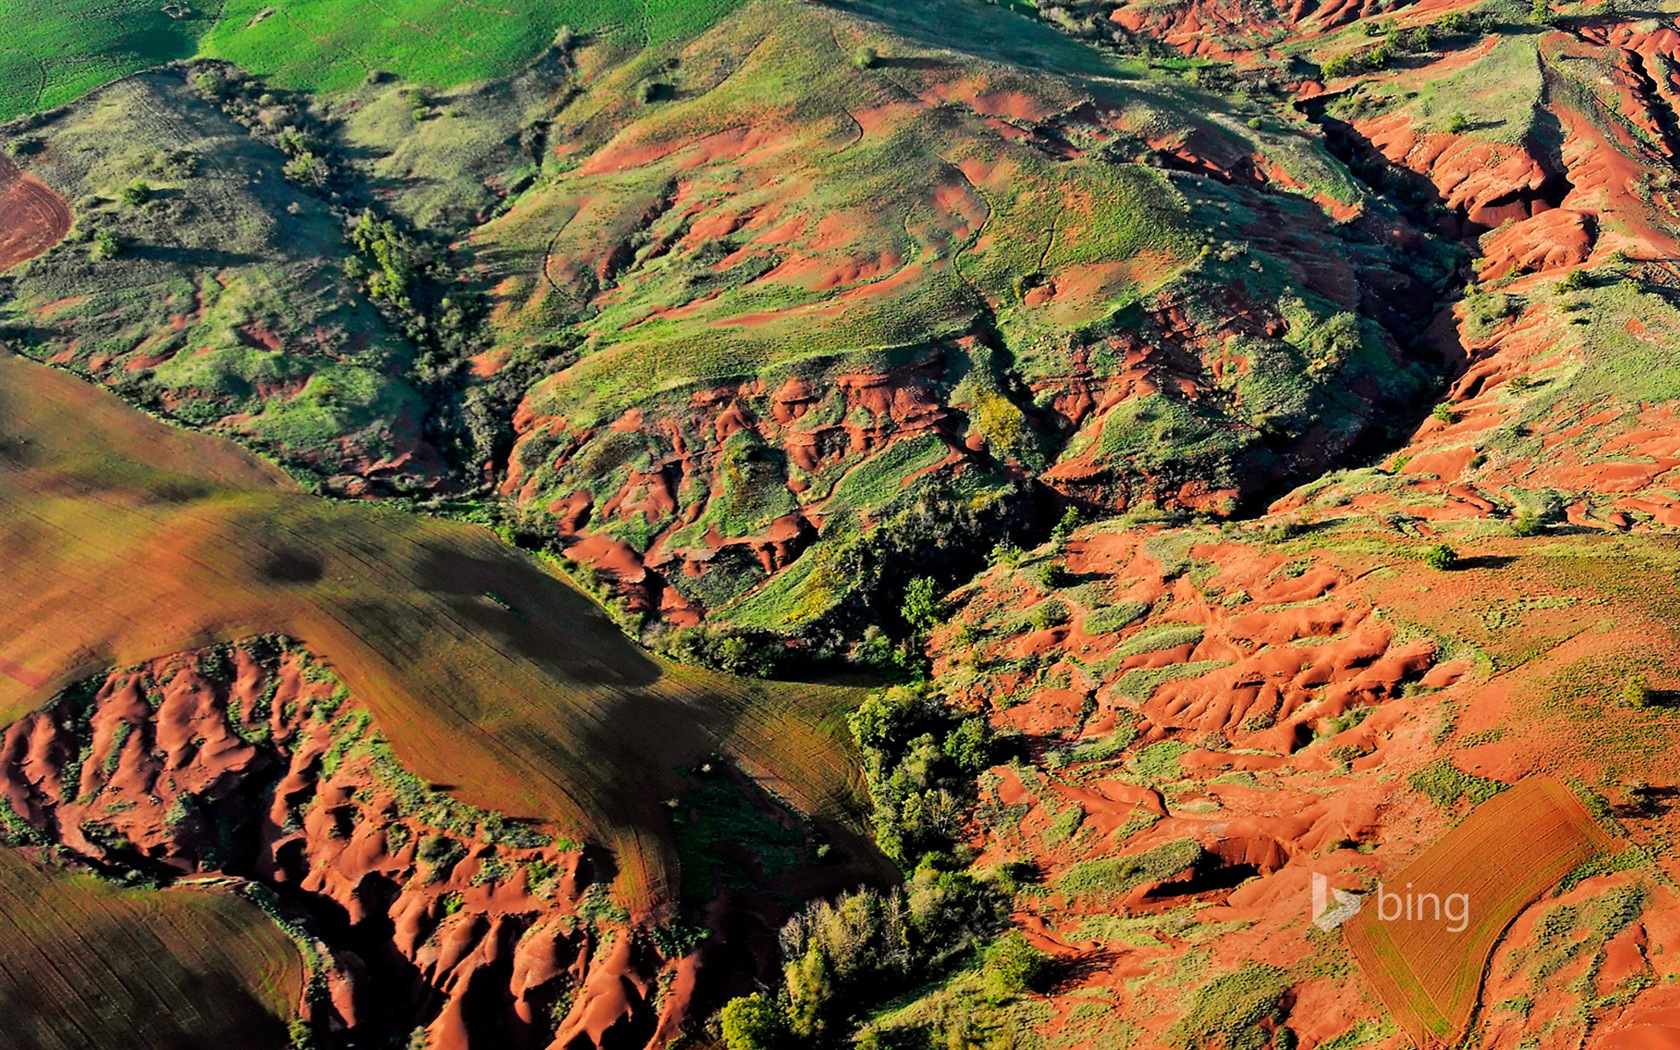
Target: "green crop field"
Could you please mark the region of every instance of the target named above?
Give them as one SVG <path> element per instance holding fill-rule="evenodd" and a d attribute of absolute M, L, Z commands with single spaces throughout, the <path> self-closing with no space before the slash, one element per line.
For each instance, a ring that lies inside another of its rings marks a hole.
<path fill-rule="evenodd" d="M 0 605 L 0 722 L 15 719 L 69 682 L 110 665 L 132 663 L 208 641 L 271 631 L 288 633 L 331 662 L 372 711 L 407 768 L 483 807 L 551 822 L 557 831 L 614 848 L 627 900 L 646 901 L 673 883 L 676 858 L 662 801 L 681 792 L 677 766 L 722 751 L 827 826 L 854 859 L 873 855 L 848 829 L 860 810 L 857 773 L 841 716 L 856 700 L 850 689 L 740 681 L 656 661 L 631 644 L 592 602 L 481 528 L 433 523 L 392 511 L 321 501 L 224 441 L 168 428 L 69 376 L 11 357 L 0 357 L 0 561 L 7 565 Z"/>
<path fill-rule="evenodd" d="M 224 58 L 291 90 L 335 91 L 350 87 L 375 69 L 430 86 L 439 87 L 507 75 L 548 46 L 561 26 L 617 38 L 632 46 L 656 46 L 698 34 L 735 6 L 740 0 L 269 0 L 210 0 L 206 7 L 130 0 L 0 0 L 0 120 L 69 102 L 101 84 L 162 63 L 199 56 Z"/>
<path fill-rule="evenodd" d="M 280 1050 L 289 1045 L 286 1022 L 296 1010 L 303 985 L 303 964 L 296 945 L 258 907 L 229 893 L 182 888 L 165 892 L 120 889 L 87 876 L 43 869 L 10 848 L 0 847 L 0 1011 L 5 1018 L 5 1044 L 42 1050 L 90 1050 L 119 1046 L 136 1050 L 181 1050 L 188 1047 L 235 1046 L 257 1050 Z"/>
<path fill-rule="evenodd" d="M 213 19 L 197 12 L 177 19 L 166 12 L 167 5 L 150 0 L 0 0 L 0 120 L 70 102 L 93 88 L 140 69 L 191 56 L 198 50 L 198 40 Z"/>

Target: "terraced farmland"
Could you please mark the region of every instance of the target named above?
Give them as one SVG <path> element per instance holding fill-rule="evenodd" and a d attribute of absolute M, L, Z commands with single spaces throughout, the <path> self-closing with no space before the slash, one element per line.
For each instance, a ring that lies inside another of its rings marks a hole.
<path fill-rule="evenodd" d="M 677 766 L 720 750 L 825 824 L 855 858 L 873 854 L 846 829 L 860 802 L 840 714 L 854 699 L 849 689 L 750 683 L 660 663 L 633 646 L 589 600 L 480 528 L 434 524 L 384 510 L 326 503 L 303 494 L 279 472 L 215 439 L 172 430 L 63 374 L 5 356 L 0 359 L 0 562 L 0 721 L 10 721 L 43 702 L 61 685 L 111 664 L 127 664 L 208 641 L 277 630 L 295 636 L 334 665 L 383 725 L 405 766 L 476 804 L 515 816 L 553 821 L 559 831 L 613 848 L 627 900 L 667 899 L 676 858 L 662 801 L 681 792 Z"/>
<path fill-rule="evenodd" d="M 296 1010 L 303 986 L 303 967 L 297 946 L 258 907 L 229 893 L 187 889 L 167 891 L 123 890 L 86 876 L 44 869 L 10 848 L 0 847 L 0 940 L 7 948 L 0 969 L 0 1015 L 5 1016 L 5 1044 L 17 1050 L 101 1050 L 117 1046 L 139 1050 L 204 1050 L 219 1046 L 279 1050 L 290 1045 L 286 1023 Z"/>
<path fill-rule="evenodd" d="M 1382 918 L 1374 897 L 1345 928 L 1349 943 L 1362 969 L 1398 1022 L 1419 1047 L 1437 1040 L 1456 1045 L 1475 1011 L 1487 962 L 1503 932 L 1526 907 L 1584 861 L 1611 848 L 1610 840 L 1563 784 L 1546 776 L 1531 777 L 1485 803 L 1413 863 L 1383 882 L 1387 892 L 1412 895 L 1434 894 L 1443 903 L 1460 894 L 1468 901 L 1468 923 L 1456 930 L 1425 902 L 1398 917 Z"/>

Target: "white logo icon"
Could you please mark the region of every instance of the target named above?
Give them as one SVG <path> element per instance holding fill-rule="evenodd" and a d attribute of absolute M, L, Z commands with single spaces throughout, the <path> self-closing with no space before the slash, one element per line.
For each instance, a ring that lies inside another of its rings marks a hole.
<path fill-rule="evenodd" d="M 1362 897 L 1358 894 L 1330 887 L 1326 876 L 1312 872 L 1312 918 L 1315 925 L 1326 931 L 1334 930 L 1358 913 L 1362 904 Z"/>

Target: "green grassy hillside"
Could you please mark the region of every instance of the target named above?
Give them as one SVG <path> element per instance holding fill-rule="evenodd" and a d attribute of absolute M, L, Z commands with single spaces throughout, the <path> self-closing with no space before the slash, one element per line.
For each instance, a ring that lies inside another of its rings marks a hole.
<path fill-rule="evenodd" d="M 1427 269 L 1430 247 L 1403 257 L 1331 221 L 1378 207 L 1308 138 L 1237 118 L 1229 103 L 1127 65 L 1001 8 L 952 0 L 911 10 L 872 4 L 825 6 L 762 0 L 731 15 L 666 62 L 630 61 L 593 78 L 548 124 L 552 151 L 536 184 L 470 240 L 499 344 L 484 363 L 554 361 L 524 400 L 506 493 L 553 515 L 561 535 L 643 592 L 641 600 L 779 630 L 808 628 L 847 601 L 870 573 L 844 546 L 938 491 L 951 509 L 992 504 L 1014 480 L 1035 476 L 1092 505 L 1127 507 L 1149 501 L 1220 511 L 1265 485 L 1311 431 L 1309 457 L 1335 456 L 1371 424 L 1375 404 L 1414 396 L 1422 378 L 1379 324 L 1355 274 Z M 1295 192 L 1264 192 L 1236 173 L 1214 179 L 1163 170 L 1185 144 L 1235 171 L 1270 166 Z"/>
<path fill-rule="evenodd" d="M 283 154 L 258 142 L 177 76 L 149 73 L 116 85 L 30 133 L 27 161 L 33 171 L 74 205 L 76 225 L 66 244 L 0 277 L 0 339 L 25 353 L 97 375 L 130 398 L 193 425 L 233 434 L 291 466 L 354 486 L 379 477 L 399 488 L 426 486 L 441 468 L 421 426 L 425 409 L 408 375 L 413 347 L 387 319 L 355 296 L 342 268 L 350 251 L 328 202 L 282 176 Z M 281 105 L 271 119 L 293 120 Z"/>
<path fill-rule="evenodd" d="M 562 26 L 615 39 L 627 48 L 656 46 L 699 33 L 736 5 L 740 0 L 499 0 L 489 4 L 452 0 L 214 0 L 207 5 L 153 3 L 140 0 L 45 2 L 41 0 L 4 0 L 0 12 L 0 120 L 66 103 L 111 80 L 166 62 L 199 56 L 225 58 L 288 89 L 333 92 L 353 86 L 375 69 L 427 86 L 441 87 L 507 75 L 545 49 Z"/>

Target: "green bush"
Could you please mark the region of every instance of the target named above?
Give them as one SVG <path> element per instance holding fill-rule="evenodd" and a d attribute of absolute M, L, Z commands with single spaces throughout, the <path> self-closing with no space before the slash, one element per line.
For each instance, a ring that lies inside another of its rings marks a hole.
<path fill-rule="evenodd" d="M 153 195 L 153 190 L 145 181 L 137 179 L 121 190 L 120 199 L 125 206 L 134 207 L 142 206 L 151 200 Z"/>
<path fill-rule="evenodd" d="M 1216 1046 L 1232 1050 L 1274 1050 L 1293 1045 L 1293 1041 L 1285 1042 L 1290 1030 L 1281 1028 L 1275 1035 L 1266 1029 L 1268 1024 L 1280 1019 L 1280 1002 L 1290 983 L 1288 972 L 1275 967 L 1249 962 L 1242 969 L 1221 976 L 1198 990 L 1184 1015 L 1168 1032 L 1166 1045 L 1179 1050 L 1199 1050 Z"/>
<path fill-rule="evenodd" d="M 1430 547 L 1424 552 L 1423 561 L 1428 567 L 1440 571 L 1449 571 L 1455 568 L 1459 562 L 1459 555 L 1451 546 L 1443 542 Z"/>
<path fill-rule="evenodd" d="M 1448 758 L 1442 758 L 1415 772 L 1408 778 L 1410 785 L 1444 808 L 1450 808 L 1466 797 L 1475 805 L 1486 801 L 1505 788 L 1503 783 L 1460 771 Z"/>
<path fill-rule="evenodd" d="M 1050 957 L 1042 951 L 1032 946 L 1018 930 L 1010 930 L 986 949 L 983 962 L 986 991 L 995 999 L 1006 999 L 1030 991 L 1041 991 L 1050 974 Z"/>
<path fill-rule="evenodd" d="M 121 237 L 109 229 L 101 229 L 93 234 L 87 256 L 94 262 L 108 261 L 120 257 L 126 246 Z"/>
<path fill-rule="evenodd" d="M 1627 679 L 1622 689 L 1622 699 L 1627 705 L 1641 710 L 1652 705 L 1652 694 L 1645 676 L 1636 674 Z"/>
<path fill-rule="evenodd" d="M 1077 862 L 1056 882 L 1056 888 L 1073 897 L 1105 897 L 1123 894 L 1146 884 L 1164 881 L 1189 869 L 1199 861 L 1203 854 L 1202 847 L 1193 839 L 1182 839 L 1165 843 L 1140 854 Z"/>
<path fill-rule="evenodd" d="M 930 577 L 917 577 L 912 579 L 906 587 L 902 610 L 903 618 L 913 633 L 924 636 L 945 620 L 947 612 L 940 586 Z"/>
<path fill-rule="evenodd" d="M 1056 590 L 1068 585 L 1070 581 L 1070 575 L 1061 564 L 1047 561 L 1038 566 L 1034 572 L 1034 580 L 1043 588 L 1047 590 Z"/>
<path fill-rule="evenodd" d="M 773 1001 L 760 992 L 735 998 L 725 1005 L 720 1014 L 720 1023 L 726 1050 L 775 1050 L 783 1045 L 787 1035 L 787 1024 L 782 1012 Z"/>
<path fill-rule="evenodd" d="M 883 852 L 906 867 L 913 867 L 930 854 L 944 854 L 960 839 L 964 817 L 975 796 L 974 778 L 991 764 L 993 745 L 989 723 L 981 715 L 962 716 L 916 687 L 891 688 L 868 698 L 847 720 L 853 736 L 864 757 L 865 770 L 875 807 L 873 822 L 876 839 Z"/>
<path fill-rule="evenodd" d="M 1135 656 L 1199 643 L 1204 635 L 1203 625 L 1190 623 L 1169 623 L 1143 629 L 1117 647 L 1110 655 L 1111 660 L 1123 660 Z"/>
<path fill-rule="evenodd" d="M 1137 621 L 1149 611 L 1150 605 L 1144 602 L 1132 601 L 1124 602 L 1094 610 L 1084 618 L 1080 628 L 1087 634 L 1095 636 L 1117 632 Z"/>
<path fill-rule="evenodd" d="M 1554 287 L 1554 293 L 1561 295 L 1565 295 L 1585 290 L 1590 287 L 1590 282 L 1587 272 L 1584 268 L 1577 268 L 1572 270 L 1559 280 Z"/>
<path fill-rule="evenodd" d="M 1433 419 L 1449 424 L 1457 421 L 1457 413 L 1451 405 L 1443 402 L 1435 405 L 1431 413 Z"/>

